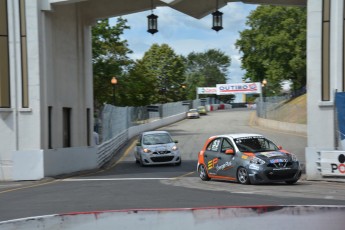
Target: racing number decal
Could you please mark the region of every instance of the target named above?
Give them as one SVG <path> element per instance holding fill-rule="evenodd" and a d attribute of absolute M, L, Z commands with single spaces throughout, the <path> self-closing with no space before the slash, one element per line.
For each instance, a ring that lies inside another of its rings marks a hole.
<path fill-rule="evenodd" d="M 208 162 L 208 170 L 212 169 L 213 168 L 217 165 L 218 161 L 218 158 L 215 158 L 209 161 Z"/>

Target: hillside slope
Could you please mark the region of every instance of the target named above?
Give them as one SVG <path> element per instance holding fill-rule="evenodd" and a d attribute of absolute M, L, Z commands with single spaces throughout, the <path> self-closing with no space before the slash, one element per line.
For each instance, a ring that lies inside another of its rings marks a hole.
<path fill-rule="evenodd" d="M 271 119 L 285 122 L 303 124 L 307 124 L 307 94 L 305 94 L 298 97 L 288 101 L 286 101 L 280 105 L 274 110 L 268 112 L 267 115 L 267 119 Z"/>

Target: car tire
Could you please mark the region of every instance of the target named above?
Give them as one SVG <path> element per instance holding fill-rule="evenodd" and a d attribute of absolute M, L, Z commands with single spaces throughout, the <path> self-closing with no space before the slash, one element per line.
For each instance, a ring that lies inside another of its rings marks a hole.
<path fill-rule="evenodd" d="M 294 184 L 299 180 L 294 180 L 290 181 L 285 181 L 286 184 L 290 185 Z"/>
<path fill-rule="evenodd" d="M 250 181 L 247 169 L 246 169 L 243 167 L 239 167 L 237 171 L 237 179 L 239 183 L 244 184 L 250 184 Z"/>
<path fill-rule="evenodd" d="M 207 171 L 205 165 L 201 164 L 200 166 L 199 164 L 198 170 L 199 178 L 200 176 L 201 180 L 205 181 L 209 181 L 211 178 L 208 176 Z"/>

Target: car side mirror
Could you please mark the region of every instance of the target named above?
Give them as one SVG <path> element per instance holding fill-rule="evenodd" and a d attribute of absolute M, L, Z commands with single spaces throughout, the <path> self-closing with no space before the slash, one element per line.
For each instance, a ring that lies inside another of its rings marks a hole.
<path fill-rule="evenodd" d="M 137 141 L 136 146 L 141 146 L 141 144 L 142 143 L 138 142 Z"/>
<path fill-rule="evenodd" d="M 282 146 L 278 146 L 278 149 L 281 150 L 284 148 Z"/>
<path fill-rule="evenodd" d="M 230 155 L 234 155 L 234 150 L 232 149 L 227 149 L 225 152 L 225 154 Z"/>
<path fill-rule="evenodd" d="M 174 140 L 174 143 L 178 143 L 178 140 Z"/>

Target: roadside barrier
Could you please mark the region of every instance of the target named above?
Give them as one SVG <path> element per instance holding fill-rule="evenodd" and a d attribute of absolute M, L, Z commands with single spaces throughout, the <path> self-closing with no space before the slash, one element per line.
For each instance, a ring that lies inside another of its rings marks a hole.
<path fill-rule="evenodd" d="M 326 229 L 339 230 L 343 230 L 345 225 L 345 206 L 257 206 L 253 207 L 221 207 L 199 208 L 165 209 L 124 210 L 72 213 L 25 218 L 0 222 L 0 230 L 10 230 L 14 229 L 19 230 L 40 230 L 44 229 L 55 230 L 65 229 L 74 230 L 82 230 L 95 229 L 99 230 L 108 229 L 138 229 L 145 230 L 149 229 L 174 230 L 177 228 L 191 230 L 195 229 L 199 230 L 220 229 L 243 229 L 288 230 L 292 229 L 315 230 L 322 230 Z"/>

